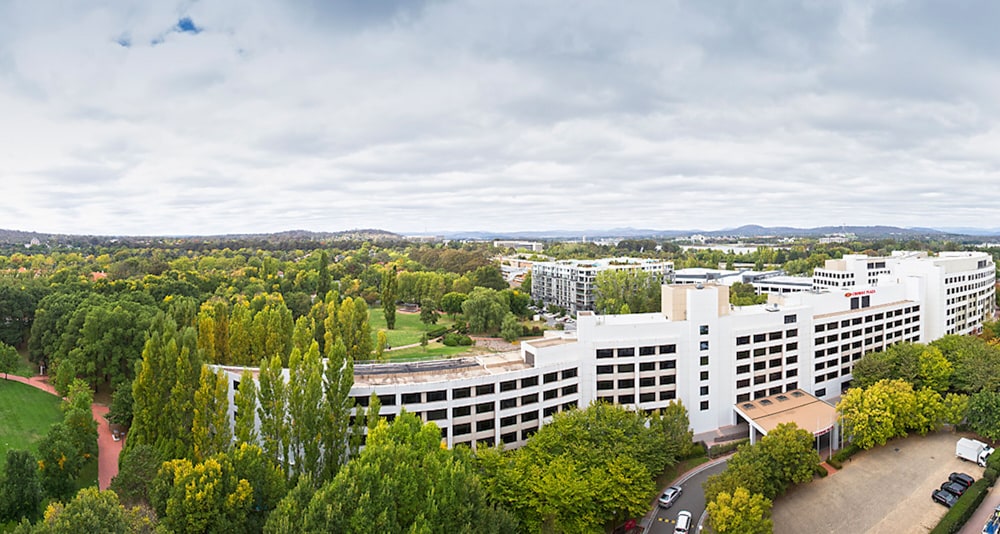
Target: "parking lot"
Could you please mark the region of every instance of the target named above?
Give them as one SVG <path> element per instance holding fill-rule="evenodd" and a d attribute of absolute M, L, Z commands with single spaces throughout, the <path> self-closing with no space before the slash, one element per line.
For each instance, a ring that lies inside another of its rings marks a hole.
<path fill-rule="evenodd" d="M 827 477 L 793 488 L 786 494 L 776 499 L 773 510 L 774 534 L 831 533 L 853 532 L 874 534 L 929 532 L 946 512 L 945 506 L 932 502 L 930 494 L 946 480 L 951 472 L 964 472 L 979 480 L 984 470 L 973 463 L 962 461 L 955 456 L 955 446 L 960 434 L 940 432 L 926 436 L 914 435 L 856 455 L 839 471 Z"/>

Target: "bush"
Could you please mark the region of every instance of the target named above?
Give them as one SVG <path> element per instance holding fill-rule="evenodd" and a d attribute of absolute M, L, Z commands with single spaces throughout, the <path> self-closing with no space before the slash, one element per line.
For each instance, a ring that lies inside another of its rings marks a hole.
<path fill-rule="evenodd" d="M 743 438 L 734 441 L 713 446 L 709 448 L 707 453 L 710 458 L 715 458 L 736 450 L 741 445 L 745 443 L 749 443 L 749 438 Z"/>
<path fill-rule="evenodd" d="M 827 463 L 838 470 L 842 468 L 844 463 L 856 453 L 860 452 L 861 448 L 854 444 L 850 444 L 839 450 L 828 459 Z"/>
<path fill-rule="evenodd" d="M 704 443 L 699 441 L 700 442 L 694 442 L 689 444 L 686 449 L 682 453 L 680 459 L 687 459 L 699 457 L 706 455 L 707 451 L 706 447 Z"/>
<path fill-rule="evenodd" d="M 960 497 L 955 505 L 944 515 L 939 523 L 931 532 L 931 534 L 954 534 L 961 530 L 964 525 L 977 509 L 984 499 L 989 489 L 989 485 L 987 479 L 979 479 Z"/>
<path fill-rule="evenodd" d="M 473 344 L 473 340 L 469 336 L 461 334 L 449 333 L 444 336 L 443 340 L 443 344 L 447 346 L 470 346 Z"/>
<path fill-rule="evenodd" d="M 994 485 L 1000 473 L 998 470 L 991 466 L 985 469 L 983 477 L 986 479 L 990 486 Z"/>
<path fill-rule="evenodd" d="M 828 474 L 827 470 L 820 464 L 816 464 L 814 467 L 814 474 L 819 477 L 822 478 L 826 477 Z"/>
<path fill-rule="evenodd" d="M 436 338 L 445 335 L 449 330 L 449 328 L 443 326 L 439 326 L 427 331 L 427 337 L 430 339 Z"/>

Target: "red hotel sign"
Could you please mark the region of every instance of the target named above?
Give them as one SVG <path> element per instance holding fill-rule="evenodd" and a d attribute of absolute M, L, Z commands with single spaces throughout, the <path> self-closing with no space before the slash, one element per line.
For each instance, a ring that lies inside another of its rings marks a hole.
<path fill-rule="evenodd" d="M 858 291 L 845 293 L 844 297 L 854 297 L 859 296 L 870 295 L 876 293 L 876 289 L 869 289 L 865 290 Z"/>

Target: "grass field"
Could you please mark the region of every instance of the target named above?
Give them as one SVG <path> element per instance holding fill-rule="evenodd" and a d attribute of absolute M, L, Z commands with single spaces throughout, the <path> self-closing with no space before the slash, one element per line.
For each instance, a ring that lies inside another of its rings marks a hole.
<path fill-rule="evenodd" d="M 391 330 L 386 329 L 386 325 L 383 308 L 379 307 L 369 308 L 369 321 L 374 341 L 376 338 L 378 330 L 382 329 L 386 331 L 388 345 L 395 347 L 419 343 L 422 335 L 430 329 L 442 326 L 450 327 L 455 323 L 445 315 L 440 316 L 437 324 L 429 327 L 420 321 L 420 314 L 401 313 L 397 310 L 395 329 Z"/>
<path fill-rule="evenodd" d="M 467 346 L 460 346 L 450 347 L 437 342 L 433 343 L 429 343 L 425 352 L 424 347 L 414 347 L 405 349 L 390 351 L 385 353 L 386 361 L 397 362 L 414 361 L 444 358 L 467 352 L 474 351 L 473 347 Z"/>
<path fill-rule="evenodd" d="M 11 381 L 4 381 L 0 376 L 0 461 L 6 458 L 6 451 L 12 449 L 29 450 L 37 454 L 36 444 L 48 431 L 52 425 L 61 421 L 64 416 L 59 408 L 60 398 L 27 385 Z"/>
<path fill-rule="evenodd" d="M 35 375 L 37 370 L 36 366 L 27 359 L 28 353 L 27 347 L 17 350 L 21 358 L 18 364 L 18 368 L 12 374 L 24 377 L 29 378 Z"/>

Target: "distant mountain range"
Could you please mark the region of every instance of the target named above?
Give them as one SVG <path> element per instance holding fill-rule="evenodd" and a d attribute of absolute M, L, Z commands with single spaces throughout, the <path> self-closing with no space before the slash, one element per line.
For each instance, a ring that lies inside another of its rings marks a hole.
<path fill-rule="evenodd" d="M 781 237 L 820 237 L 831 234 L 848 233 L 864 239 L 883 238 L 940 238 L 985 237 L 1000 236 L 1000 229 L 951 228 L 947 229 L 917 228 L 904 228 L 889 226 L 829 226 L 810 228 L 778 227 L 767 227 L 756 225 L 745 225 L 737 228 L 717 230 L 661 230 L 625 227 L 600 230 L 593 229 L 578 231 L 559 230 L 547 231 L 495 232 L 476 231 L 462 232 L 446 232 L 441 236 L 452 239 L 533 239 L 537 240 L 554 239 L 647 238 L 668 238 L 695 235 L 710 237 L 739 237 L 744 238 L 772 236 Z"/>
<path fill-rule="evenodd" d="M 904 228 L 889 226 L 827 226 L 811 228 L 777 227 L 766 227 L 758 225 L 745 225 L 735 228 L 716 230 L 661 230 L 626 227 L 606 229 L 503 232 L 477 231 L 445 232 L 432 234 L 448 239 L 457 240 L 523 239 L 528 240 L 593 240 L 605 238 L 643 238 L 664 239 L 695 235 L 717 238 L 806 237 L 820 237 L 832 234 L 852 234 L 862 239 L 894 238 L 901 239 L 947 239 L 979 242 L 1000 239 L 1000 228 L 987 229 L 962 227 L 933 229 L 929 228 Z M 100 236 L 44 233 L 0 229 L 0 244 L 12 245 L 28 244 L 35 240 L 40 244 L 96 244 L 114 242 L 145 244 L 156 242 L 188 242 L 209 243 L 247 241 L 279 242 L 364 241 L 394 241 L 406 239 L 406 235 L 427 235 L 428 233 L 399 234 L 378 229 L 360 229 L 332 232 L 318 232 L 303 230 L 293 230 L 271 233 L 237 234 L 198 236 L 189 235 L 161 236 Z"/>

